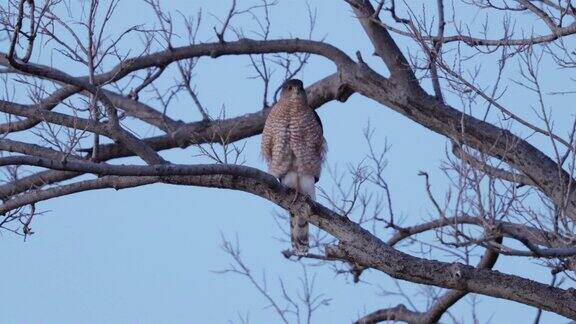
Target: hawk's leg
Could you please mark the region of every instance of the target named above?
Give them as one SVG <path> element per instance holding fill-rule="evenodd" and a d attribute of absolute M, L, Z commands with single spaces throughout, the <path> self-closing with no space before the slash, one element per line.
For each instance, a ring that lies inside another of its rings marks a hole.
<path fill-rule="evenodd" d="M 309 227 L 306 215 L 290 213 L 291 236 L 291 240 L 294 253 L 299 256 L 307 255 L 306 254 L 308 250 L 309 238 Z M 315 180 L 313 176 L 311 176 L 300 174 L 296 171 L 288 171 L 282 178 L 282 183 L 286 186 L 294 190 L 294 196 L 292 200 L 293 205 L 297 200 L 299 195 L 302 194 L 313 199 L 315 198 Z"/>
<path fill-rule="evenodd" d="M 298 175 L 297 177 L 296 175 L 296 181 L 294 190 L 294 192 L 295 190 L 293 199 L 291 203 L 293 205 L 296 201 L 300 192 L 299 179 Z"/>
<path fill-rule="evenodd" d="M 287 187 L 293 189 L 294 191 L 294 195 L 291 201 L 291 206 L 295 203 L 297 199 L 299 194 L 301 193 L 299 176 L 297 172 L 298 171 L 288 171 L 287 173 L 280 178 L 281 183 Z"/>

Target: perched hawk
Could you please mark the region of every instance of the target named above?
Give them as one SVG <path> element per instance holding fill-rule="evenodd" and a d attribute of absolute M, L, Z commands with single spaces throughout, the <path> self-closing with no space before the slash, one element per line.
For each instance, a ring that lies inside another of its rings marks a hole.
<path fill-rule="evenodd" d="M 282 184 L 310 197 L 315 201 L 315 184 L 319 179 L 326 148 L 321 120 L 314 110 L 309 106 L 302 81 L 292 78 L 284 83 L 281 90 L 280 100 L 272 107 L 264 126 L 261 148 L 262 154 L 268 165 L 268 172 L 280 179 Z M 291 232 L 291 242 L 296 254 L 303 255 L 308 252 L 308 222 L 297 215 L 290 214 Z"/>

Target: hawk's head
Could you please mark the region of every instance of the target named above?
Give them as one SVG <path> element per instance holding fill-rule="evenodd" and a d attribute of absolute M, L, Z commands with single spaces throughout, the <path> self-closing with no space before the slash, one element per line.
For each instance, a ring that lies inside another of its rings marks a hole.
<path fill-rule="evenodd" d="M 306 93 L 303 86 L 303 82 L 301 80 L 297 79 L 290 79 L 286 81 L 285 81 L 282 87 L 281 93 L 281 97 L 286 99 L 302 97 L 306 95 Z"/>

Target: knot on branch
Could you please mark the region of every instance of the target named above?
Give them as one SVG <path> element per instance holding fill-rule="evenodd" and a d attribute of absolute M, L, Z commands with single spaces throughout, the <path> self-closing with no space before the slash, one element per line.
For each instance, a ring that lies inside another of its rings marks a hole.
<path fill-rule="evenodd" d="M 465 283 L 465 270 L 466 265 L 456 262 L 449 267 L 450 279 L 455 285 L 463 287 Z"/>

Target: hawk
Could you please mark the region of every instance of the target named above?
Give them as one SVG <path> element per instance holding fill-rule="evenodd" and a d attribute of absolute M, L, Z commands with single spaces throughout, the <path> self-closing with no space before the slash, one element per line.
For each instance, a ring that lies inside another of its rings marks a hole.
<path fill-rule="evenodd" d="M 302 81 L 297 79 L 291 79 L 283 83 L 279 100 L 272 108 L 266 120 L 263 132 L 261 147 L 262 155 L 268 166 L 268 172 L 278 178 L 282 184 L 315 200 L 315 184 L 319 179 L 326 149 L 321 120 L 315 111 L 309 105 Z M 305 255 L 308 250 L 308 222 L 298 215 L 291 214 L 290 218 L 292 247 L 297 255 Z"/>

